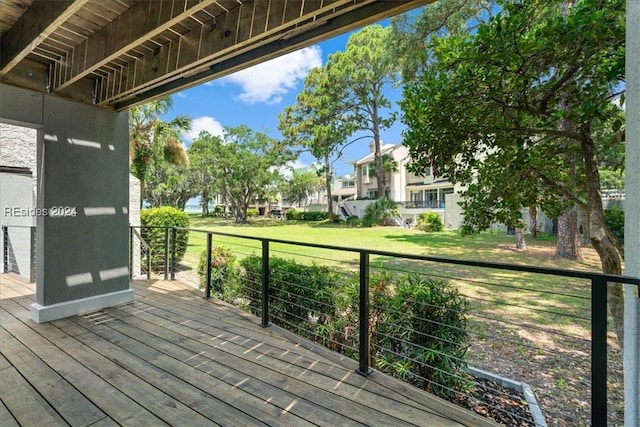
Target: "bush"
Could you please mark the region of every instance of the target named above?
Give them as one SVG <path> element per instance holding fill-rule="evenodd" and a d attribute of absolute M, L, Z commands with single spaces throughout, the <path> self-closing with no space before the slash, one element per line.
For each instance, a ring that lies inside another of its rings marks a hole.
<path fill-rule="evenodd" d="M 444 225 L 439 214 L 435 212 L 424 212 L 419 214 L 417 225 L 417 229 L 427 232 L 439 232 L 444 230 Z"/>
<path fill-rule="evenodd" d="M 317 221 L 321 221 L 326 220 L 331 218 L 328 212 L 305 212 L 297 211 L 294 209 L 289 209 L 286 213 L 286 218 L 289 220 L 294 220 Z"/>
<path fill-rule="evenodd" d="M 329 213 L 328 216 L 328 220 L 332 223 L 340 223 L 341 221 L 340 216 L 334 213 Z"/>
<path fill-rule="evenodd" d="M 350 215 L 346 220 L 347 225 L 354 227 L 355 227 L 359 226 L 361 222 L 360 218 L 356 215 Z"/>
<path fill-rule="evenodd" d="M 339 282 L 337 271 L 328 267 L 314 265 L 310 266 L 296 263 L 295 261 L 278 258 L 269 258 L 270 313 L 275 323 L 306 336 L 320 324 L 326 324 L 334 316 L 335 308 L 333 303 L 334 285 Z M 261 294 L 262 259 L 258 256 L 251 256 L 243 259 L 240 263 L 243 268 L 242 287 L 251 290 L 252 298 L 249 306 L 253 314 L 259 315 L 261 310 L 261 299 L 255 297 Z"/>
<path fill-rule="evenodd" d="M 433 279 L 415 274 L 411 274 L 395 278 L 388 272 L 372 274 L 370 278 L 370 346 L 369 355 L 373 365 L 380 370 L 444 398 L 452 399 L 457 391 L 466 390 L 471 387 L 464 358 L 469 345 L 466 314 L 468 310 L 468 303 L 450 283 L 440 279 Z M 349 325 L 357 325 L 359 284 L 357 277 L 345 286 L 336 301 L 337 311 L 342 316 L 336 321 Z M 345 342 L 347 347 L 357 347 L 353 330 L 350 335 L 346 334 L 340 339 L 334 338 L 334 342 Z"/>
<path fill-rule="evenodd" d="M 189 228 L 189 216 L 183 211 L 173 207 L 167 206 L 158 208 L 151 208 L 142 210 L 140 215 L 141 223 L 141 237 L 146 241 L 150 248 L 150 254 L 143 254 L 143 264 L 146 263 L 147 256 L 151 255 L 151 268 L 155 271 L 159 271 L 164 269 L 165 231 L 165 227 L 172 227 Z M 175 249 L 176 253 L 176 262 L 180 262 L 183 258 L 187 248 L 188 230 L 178 230 L 176 233 Z M 171 230 L 169 230 L 169 239 L 171 239 Z"/>
<path fill-rule="evenodd" d="M 618 244 L 616 245 L 622 254 L 624 254 L 624 238 L 625 218 L 624 211 L 617 209 L 610 209 L 604 211 L 604 216 L 605 222 L 607 226 L 616 239 Z"/>
<path fill-rule="evenodd" d="M 363 225 L 367 226 L 380 225 L 394 225 L 394 220 L 398 215 L 398 208 L 396 203 L 385 197 L 383 197 L 368 205 L 365 209 L 365 213 L 363 219 Z"/>
<path fill-rule="evenodd" d="M 259 210 L 256 208 L 251 208 L 247 209 L 247 218 L 253 218 L 258 216 L 259 214 Z"/>
<path fill-rule="evenodd" d="M 300 212 L 292 208 L 286 211 L 286 219 L 289 220 L 300 220 L 302 212 Z"/>
<path fill-rule="evenodd" d="M 237 295 L 237 284 L 239 276 L 239 269 L 236 257 L 230 249 L 220 246 L 212 247 L 211 262 L 210 268 L 211 270 L 211 286 L 212 294 L 218 298 L 231 302 Z M 205 249 L 200 256 L 197 271 L 200 281 L 200 288 L 204 289 L 206 285 L 206 266 L 207 262 Z"/>

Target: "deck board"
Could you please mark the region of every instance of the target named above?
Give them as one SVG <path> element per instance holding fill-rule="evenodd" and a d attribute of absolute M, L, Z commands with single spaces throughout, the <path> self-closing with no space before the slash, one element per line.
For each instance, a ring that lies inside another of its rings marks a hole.
<path fill-rule="evenodd" d="M 494 425 L 489 421 L 380 373 L 365 378 L 353 372 L 358 363 L 275 327 L 261 328 L 257 318 L 220 301 L 204 300 L 190 287 L 179 282 L 139 281 L 131 283 L 137 295 L 135 302 L 39 325 L 29 319 L 29 306 L 35 298 L 35 286 L 11 280 L 11 275 L 2 277 L 0 307 L 0 385 L 19 391 L 0 398 L 0 425 L 30 425 L 39 418 L 37 425 L 78 425 L 100 427 L 116 425 L 209 425 L 354 426 L 358 425 L 431 426 Z M 31 411 L 21 402 L 28 402 L 38 410 Z"/>

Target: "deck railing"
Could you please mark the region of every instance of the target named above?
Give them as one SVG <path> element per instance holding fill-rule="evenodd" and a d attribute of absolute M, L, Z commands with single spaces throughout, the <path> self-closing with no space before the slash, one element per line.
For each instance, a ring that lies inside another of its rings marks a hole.
<path fill-rule="evenodd" d="M 13 272 L 29 280 L 29 282 L 35 282 L 36 268 L 36 257 L 35 253 L 36 243 L 36 226 L 29 226 L 12 225 L 8 226 L 2 226 L 2 236 L 3 272 Z"/>
<path fill-rule="evenodd" d="M 596 426 L 621 423 L 623 418 L 622 387 L 622 356 L 607 311 L 607 287 L 622 284 L 640 285 L 640 279 L 591 272 L 449 258 L 306 243 L 195 229 L 168 228 L 156 233 L 156 241 L 148 242 L 150 254 L 158 278 L 177 279 L 201 287 L 205 299 L 215 295 L 259 315 L 263 327 L 274 323 L 357 359 L 360 373 L 369 374 L 372 367 L 392 374 L 463 405 L 496 415 L 507 423 L 520 424 L 527 416 L 509 410 L 487 398 L 514 399 L 504 395 L 503 386 L 531 388 L 538 399 L 539 408 L 531 405 L 537 425 L 544 425 L 544 417 L 553 424 Z M 423 280 L 441 280 L 452 284 L 466 302 L 465 309 L 448 308 L 450 314 L 463 318 L 467 326 L 449 328 L 441 322 L 414 314 L 440 310 L 437 304 L 430 303 L 409 312 L 406 305 L 391 307 L 387 301 L 406 275 Z M 233 281 L 215 269 L 201 266 L 220 266 L 225 260 L 218 247 L 225 247 L 238 259 L 254 258 L 261 274 L 250 274 L 250 267 L 245 267 L 243 280 L 233 279 L 236 288 L 230 295 L 220 290 L 220 281 Z M 285 272 L 282 259 L 294 259 L 298 264 L 332 268 L 323 280 L 310 276 L 307 271 Z M 464 329 L 468 350 L 466 355 L 446 353 L 457 329 Z M 417 331 L 412 325 L 433 325 L 434 332 Z M 176 248 L 183 244 L 187 232 L 189 241 L 181 259 Z M 426 337 L 437 344 L 421 345 L 414 342 Z M 471 369 L 442 369 L 447 363 Z M 386 318 L 404 320 L 381 327 Z M 451 388 L 451 378 L 464 387 Z M 353 299 L 344 304 L 345 294 Z M 386 291 L 379 288 L 388 280 Z"/>

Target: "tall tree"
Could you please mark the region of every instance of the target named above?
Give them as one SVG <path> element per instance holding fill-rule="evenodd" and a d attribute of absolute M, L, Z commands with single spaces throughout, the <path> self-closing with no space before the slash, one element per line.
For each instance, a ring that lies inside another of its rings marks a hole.
<path fill-rule="evenodd" d="M 194 140 L 188 150 L 190 164 L 189 173 L 192 180 L 193 188 L 200 197 L 203 217 L 208 215 L 208 206 L 215 192 L 215 172 L 217 165 L 217 149 L 223 142 L 221 138 L 202 131 L 198 138 Z"/>
<path fill-rule="evenodd" d="M 551 0 L 543 4 L 536 2 L 507 2 L 500 13 L 478 28 L 476 34 L 451 36 L 434 40 L 432 55 L 422 63 L 416 80 L 405 86 L 402 107 L 407 130 L 404 138 L 417 169 L 433 164 L 435 172 L 469 186 L 465 194 L 465 231 L 482 230 L 495 220 L 521 221 L 519 211 L 538 202 L 543 210 L 557 216 L 573 204 L 583 207 L 588 214 L 590 242 L 600 256 L 603 272 L 621 274 L 621 258 L 604 220 L 599 173 L 597 130 L 610 125 L 612 116 L 618 114 L 617 108 L 611 101 L 619 96 L 624 82 L 624 0 L 581 0 L 564 16 L 559 10 L 560 1 Z M 612 283 L 608 287 L 610 306 L 620 344 L 623 339 L 623 306 L 621 285 Z M 569 130 L 559 126 L 560 120 L 570 120 L 573 125 Z"/>
<path fill-rule="evenodd" d="M 341 114 L 340 119 L 350 124 L 354 130 L 360 132 L 373 140 L 375 161 L 377 176 L 377 192 L 379 197 L 384 197 L 386 182 L 383 168 L 381 150 L 381 131 L 391 126 L 396 118 L 395 112 L 391 111 L 391 103 L 383 91 L 398 80 L 398 65 L 388 49 L 391 28 L 378 25 L 370 25 L 349 37 L 345 51 L 335 53 L 329 56 L 326 66 L 326 71 L 330 82 L 341 90 L 335 92 Z"/>
<path fill-rule="evenodd" d="M 191 129 L 191 119 L 185 115 L 179 115 L 167 122 L 161 118 L 172 108 L 172 99 L 167 96 L 130 109 L 129 116 L 129 140 L 130 172 L 141 181 L 141 192 L 144 196 L 144 185 L 149 177 L 149 166 L 155 162 L 167 161 L 176 165 L 186 166 L 188 162 L 188 157 L 182 145 L 181 135 Z"/>
<path fill-rule="evenodd" d="M 325 68 L 318 67 L 311 70 L 305 79 L 303 89 L 297 96 L 296 104 L 287 107 L 279 116 L 279 123 L 278 127 L 288 143 L 292 146 L 310 151 L 314 157 L 323 163 L 322 172 L 324 176 L 324 183 L 328 199 L 328 212 L 333 213 L 333 202 L 331 188 L 333 177 L 333 163 L 340 158 L 342 150 L 355 140 L 347 142 L 347 138 L 354 130 L 353 124 L 349 121 L 344 119 L 346 112 L 341 96 L 343 90 L 336 82 L 332 82 Z"/>
<path fill-rule="evenodd" d="M 247 223 L 247 212 L 249 204 L 264 194 L 265 189 L 269 187 L 280 178 L 280 169 L 295 158 L 292 151 L 282 143 L 262 133 L 256 132 L 244 125 L 233 128 L 225 128 L 225 134 L 223 140 L 205 133 L 201 134 L 198 140 L 207 139 L 206 143 L 213 145 L 215 152 L 214 186 L 230 206 L 237 223 Z"/>

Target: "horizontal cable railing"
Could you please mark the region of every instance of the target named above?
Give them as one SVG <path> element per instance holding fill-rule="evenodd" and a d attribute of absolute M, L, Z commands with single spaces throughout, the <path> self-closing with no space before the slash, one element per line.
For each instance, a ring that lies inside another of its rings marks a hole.
<path fill-rule="evenodd" d="M 640 286 L 639 278 L 520 265 L 482 262 L 296 242 L 204 230 L 176 228 L 141 229 L 138 234 L 145 240 L 149 254 L 141 256 L 141 263 L 150 261 L 156 277 L 177 279 L 201 288 L 205 299 L 214 296 L 256 314 L 264 327 L 273 323 L 357 360 L 360 374 L 368 375 L 373 367 L 469 409 L 511 425 L 543 425 L 545 421 L 555 425 L 615 425 L 622 423 L 622 356 L 607 313 L 607 287 L 622 283 Z M 540 406 L 518 402 L 509 388 L 532 389 Z"/>
<path fill-rule="evenodd" d="M 15 273 L 27 279 L 32 283 L 36 281 L 36 226 L 22 225 L 3 225 L 1 238 L 2 242 L 2 254 L 3 260 L 2 267 L 2 271 Z"/>

